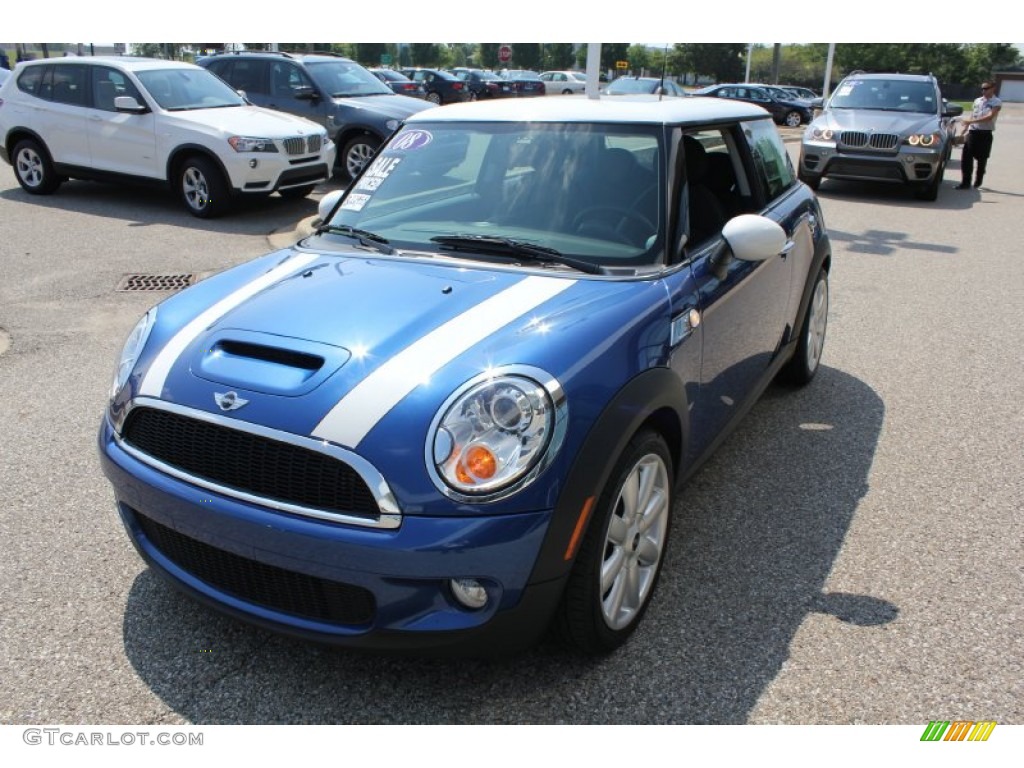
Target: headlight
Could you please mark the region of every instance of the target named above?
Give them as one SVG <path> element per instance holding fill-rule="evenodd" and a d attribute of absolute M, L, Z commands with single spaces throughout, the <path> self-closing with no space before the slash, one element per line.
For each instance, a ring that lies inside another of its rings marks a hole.
<path fill-rule="evenodd" d="M 909 145 L 914 146 L 929 147 L 936 146 L 940 143 L 941 139 L 940 135 L 936 133 L 932 133 L 928 134 L 916 134 L 909 136 L 906 140 Z"/>
<path fill-rule="evenodd" d="M 138 322 L 127 338 L 119 357 L 110 394 L 111 398 L 115 397 L 124 385 L 132 371 L 145 345 L 156 319 L 157 309 L 153 308 L 146 313 Z"/>
<path fill-rule="evenodd" d="M 832 141 L 834 137 L 834 131 L 829 128 L 812 127 L 810 130 L 811 137 L 816 140 Z"/>
<path fill-rule="evenodd" d="M 469 501 L 507 494 L 524 487 L 551 459 L 557 451 L 564 431 L 566 410 L 560 386 L 547 376 L 545 386 L 516 372 L 477 378 L 454 394 L 440 409 L 427 436 L 426 458 L 430 474 L 443 492 Z M 543 372 L 530 369 L 530 373 L 544 377 Z"/>
<path fill-rule="evenodd" d="M 272 139 L 254 137 L 232 136 L 227 141 L 236 152 L 250 152 L 277 153 L 278 150 Z"/>

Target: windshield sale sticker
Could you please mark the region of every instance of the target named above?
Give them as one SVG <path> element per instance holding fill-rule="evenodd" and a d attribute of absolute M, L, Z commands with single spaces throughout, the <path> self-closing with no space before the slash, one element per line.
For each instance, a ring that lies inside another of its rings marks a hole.
<path fill-rule="evenodd" d="M 400 157 L 389 157 L 379 156 L 373 162 L 361 178 L 356 188 L 358 190 L 366 190 L 370 192 L 376 191 L 380 186 L 388 177 L 402 160 Z"/>

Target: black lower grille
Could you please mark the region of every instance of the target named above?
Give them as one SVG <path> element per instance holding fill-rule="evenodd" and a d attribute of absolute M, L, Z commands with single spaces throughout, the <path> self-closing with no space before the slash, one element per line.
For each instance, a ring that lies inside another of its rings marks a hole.
<path fill-rule="evenodd" d="M 135 518 L 146 537 L 154 547 L 175 564 L 214 588 L 242 599 L 274 610 L 328 623 L 355 625 L 369 624 L 374 618 L 376 607 L 373 594 L 364 588 L 318 578 L 254 561 L 195 540 L 145 517 L 135 512 Z"/>
<path fill-rule="evenodd" d="M 122 431 L 125 442 L 141 452 L 194 477 L 259 497 L 313 509 L 378 518 L 380 510 L 372 494 L 360 475 L 345 463 L 319 452 L 175 413 L 145 407 L 132 410 Z"/>
<path fill-rule="evenodd" d="M 897 165 L 884 163 L 860 162 L 852 159 L 838 159 L 828 168 L 831 175 L 883 180 L 902 182 L 905 178 Z"/>

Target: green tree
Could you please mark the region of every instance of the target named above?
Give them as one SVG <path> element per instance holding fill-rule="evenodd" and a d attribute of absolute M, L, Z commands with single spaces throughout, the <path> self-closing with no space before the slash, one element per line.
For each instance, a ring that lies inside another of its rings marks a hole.
<path fill-rule="evenodd" d="M 487 69 L 496 69 L 499 65 L 499 52 L 500 44 L 496 43 L 480 43 L 479 58 L 481 66 Z"/>
<path fill-rule="evenodd" d="M 710 44 L 677 44 L 676 48 L 681 48 L 691 71 L 698 75 L 707 75 L 720 82 L 736 81 L 742 78 L 745 69 L 743 59 L 748 47 L 746 43 L 714 43 Z"/>
<path fill-rule="evenodd" d="M 638 75 L 650 66 L 650 57 L 647 48 L 640 44 L 633 44 L 628 47 L 626 54 L 626 60 L 628 61 L 630 70 L 633 74 Z"/>
<path fill-rule="evenodd" d="M 381 57 L 386 54 L 390 54 L 388 44 L 384 43 L 357 43 L 352 45 L 353 50 L 352 57 L 357 61 L 364 65 L 373 67 L 381 65 Z"/>
<path fill-rule="evenodd" d="M 602 70 L 614 70 L 617 62 L 627 60 L 630 44 L 628 43 L 604 43 L 601 48 L 601 66 Z"/>
<path fill-rule="evenodd" d="M 546 70 L 562 70 L 571 68 L 574 62 L 573 45 L 569 43 L 544 44 L 544 57 L 542 66 Z"/>
<path fill-rule="evenodd" d="M 435 65 L 439 58 L 439 51 L 437 44 L 414 43 L 410 45 L 411 60 L 414 66 L 421 67 L 431 67 Z"/>
<path fill-rule="evenodd" d="M 516 43 L 512 45 L 512 64 L 515 64 L 514 68 L 520 69 L 535 70 L 541 67 L 542 63 L 542 58 L 541 45 L 537 43 Z"/>

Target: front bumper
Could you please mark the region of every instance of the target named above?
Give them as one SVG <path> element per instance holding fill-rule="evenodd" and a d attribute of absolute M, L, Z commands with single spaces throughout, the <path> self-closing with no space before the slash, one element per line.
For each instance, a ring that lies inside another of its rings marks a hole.
<path fill-rule="evenodd" d="M 531 585 L 528 580 L 550 522 L 551 510 L 514 515 L 440 518 L 405 516 L 399 529 L 369 529 L 303 518 L 218 494 L 167 475 L 135 459 L 119 446 L 106 417 L 99 433 L 99 451 L 104 472 L 113 485 L 120 515 L 133 544 L 153 570 L 193 597 L 224 612 L 274 631 L 328 644 L 386 650 L 469 652 L 478 655 L 510 652 L 533 644 L 545 629 L 562 593 L 562 579 Z M 453 598 L 448 585 L 451 578 L 474 578 L 486 585 L 489 601 L 480 611 L 464 608 Z"/>
<path fill-rule="evenodd" d="M 268 193 L 284 189 L 322 183 L 330 179 L 336 156 L 336 145 L 328 140 L 319 153 L 302 156 L 293 156 L 283 153 L 261 153 L 245 152 L 235 153 L 223 159 L 231 188 L 237 193 Z"/>
<path fill-rule="evenodd" d="M 805 141 L 802 146 L 800 160 L 801 171 L 807 176 L 907 184 L 928 183 L 942 170 L 946 152 L 944 147 L 926 148 L 902 146 L 898 153 L 859 152 L 846 149 L 834 143 Z"/>

